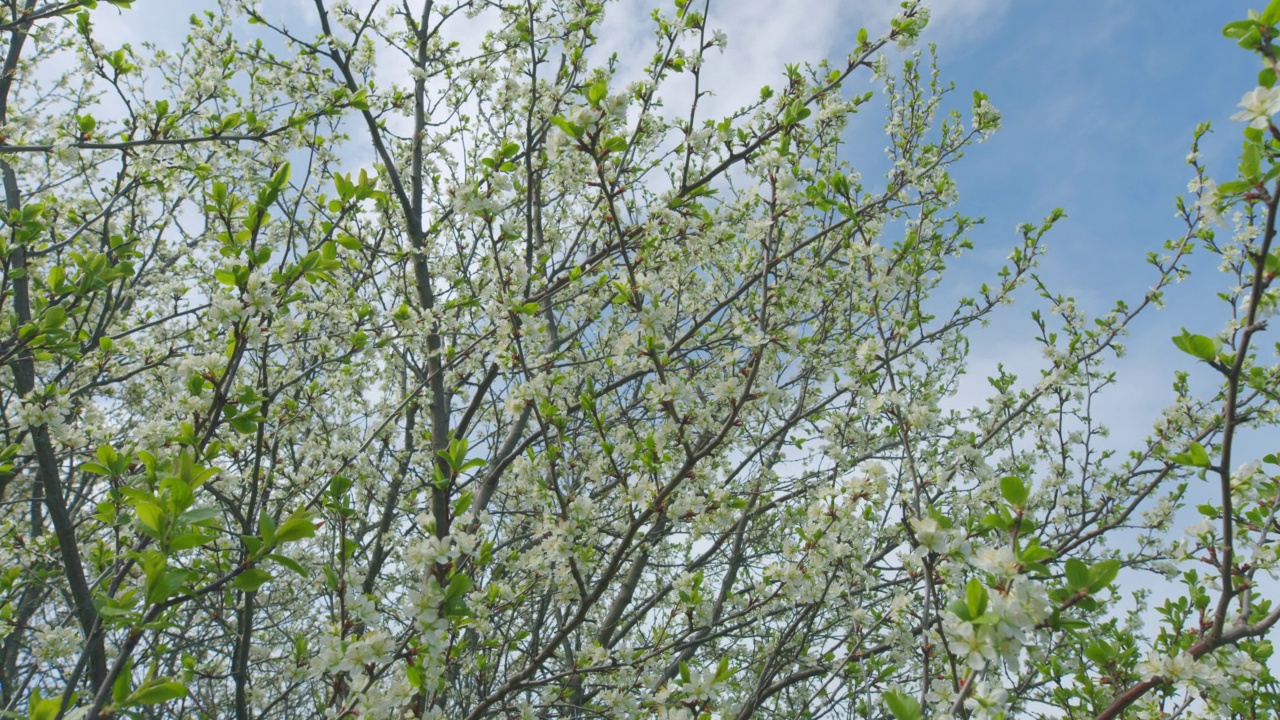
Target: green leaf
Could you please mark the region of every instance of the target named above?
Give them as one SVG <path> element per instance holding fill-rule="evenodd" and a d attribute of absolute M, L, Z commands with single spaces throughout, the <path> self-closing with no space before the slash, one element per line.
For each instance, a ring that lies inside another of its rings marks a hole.
<path fill-rule="evenodd" d="M 148 603 L 157 604 L 163 602 L 181 591 L 188 582 L 191 574 L 187 571 L 164 567 L 153 573 L 148 573 L 146 592 L 146 599 Z"/>
<path fill-rule="evenodd" d="M 1261 150 L 1258 143 L 1249 142 L 1244 145 L 1239 168 L 1240 173 L 1243 179 L 1250 181 L 1256 181 L 1261 173 L 1260 167 L 1261 161 Z"/>
<path fill-rule="evenodd" d="M 561 130 L 568 136 L 575 139 L 580 139 L 584 133 L 584 129 L 582 127 L 570 122 L 563 118 L 558 116 L 551 116 L 549 119 L 550 122 Z"/>
<path fill-rule="evenodd" d="M 1069 558 L 1065 564 L 1065 570 L 1068 587 L 1073 590 L 1083 589 L 1089 586 L 1091 578 L 1088 567 L 1085 563 L 1078 559 L 1074 558 Z"/>
<path fill-rule="evenodd" d="M 1096 664 L 1101 665 L 1105 664 L 1115 658 L 1117 654 L 1116 648 L 1103 640 L 1095 640 L 1086 647 L 1085 652 L 1085 656 Z"/>
<path fill-rule="evenodd" d="M 354 197 L 356 193 L 355 184 L 350 180 L 349 175 L 344 175 L 335 173 L 333 177 L 335 188 L 339 196 L 343 200 L 348 200 Z"/>
<path fill-rule="evenodd" d="M 60 305 L 54 305 L 47 308 L 42 316 L 42 324 L 46 331 L 59 329 L 64 325 L 67 319 L 67 314 L 65 309 Z"/>
<path fill-rule="evenodd" d="M 269 544 L 274 542 L 277 527 L 273 518 L 264 509 L 259 513 L 258 530 L 263 542 Z"/>
<path fill-rule="evenodd" d="M 242 121 L 242 113 L 237 111 L 228 114 L 222 117 L 219 127 L 218 132 L 226 132 L 240 125 Z"/>
<path fill-rule="evenodd" d="M 212 536 L 197 532 L 180 533 L 174 536 L 169 539 L 167 545 L 169 550 L 174 552 L 185 550 L 207 544 L 216 538 Z"/>
<path fill-rule="evenodd" d="M 1244 34 L 1237 42 L 1240 47 L 1249 50 L 1256 50 L 1262 45 L 1262 38 L 1260 30 L 1256 26 Z"/>
<path fill-rule="evenodd" d="M 265 557 L 276 562 L 297 574 L 303 578 L 309 578 L 309 574 L 301 564 L 291 558 L 277 554 L 268 554 Z"/>
<path fill-rule="evenodd" d="M 1199 359 L 1207 361 L 1214 359 L 1218 353 L 1218 342 L 1208 337 L 1189 333 L 1184 327 L 1182 333 L 1172 338 L 1173 343 L 1181 350 Z"/>
<path fill-rule="evenodd" d="M 1090 578 L 1089 585 L 1091 590 L 1095 592 L 1108 588 L 1116 579 L 1121 566 L 1120 561 L 1115 559 L 1098 562 L 1090 570 Z"/>
<path fill-rule="evenodd" d="M 185 697 L 188 692 L 185 684 L 166 678 L 157 678 L 139 687 L 126 701 L 123 705 L 147 705 L 163 703 L 175 699 Z"/>
<path fill-rule="evenodd" d="M 975 578 L 971 578 L 968 582 L 966 588 L 966 606 L 969 612 L 971 618 L 977 618 L 981 616 L 986 612 L 988 601 L 988 593 L 985 587 L 980 581 Z"/>
<path fill-rule="evenodd" d="M 455 517 L 461 515 L 467 511 L 471 505 L 473 500 L 473 492 L 467 491 L 461 494 L 456 502 L 453 510 L 453 514 Z"/>
<path fill-rule="evenodd" d="M 165 525 L 164 519 L 165 515 L 163 510 L 158 506 L 150 502 L 143 501 L 136 504 L 135 511 L 138 520 L 144 532 L 157 538 L 163 533 Z"/>
<path fill-rule="evenodd" d="M 40 689 L 36 688 L 32 693 L 28 705 L 28 720 L 55 720 L 61 708 L 61 698 L 57 696 L 47 699 L 42 697 Z"/>
<path fill-rule="evenodd" d="M 969 621 L 973 619 L 967 605 L 964 601 L 957 599 L 948 604 L 948 611 L 963 621 Z"/>
<path fill-rule="evenodd" d="M 456 600 L 462 598 L 472 587 L 472 581 L 470 577 L 464 573 L 458 572 L 451 579 L 448 587 L 445 592 L 445 596 L 446 600 Z"/>
<path fill-rule="evenodd" d="M 1068 630 L 1082 630 L 1092 627 L 1091 622 L 1081 619 L 1057 617 L 1055 619 L 1054 626 L 1059 629 Z"/>
<path fill-rule="evenodd" d="M 340 579 L 338 574 L 334 568 L 330 565 L 326 564 L 322 566 L 322 570 L 325 576 L 326 586 L 330 591 L 336 591 L 340 584 Z"/>
<path fill-rule="evenodd" d="M 1173 456 L 1170 460 L 1180 465 L 1205 468 L 1210 467 L 1211 462 L 1206 450 L 1200 443 L 1193 441 L 1187 451 Z"/>
<path fill-rule="evenodd" d="M 715 678 L 717 682 L 722 682 L 728 679 L 733 674 L 730 668 L 729 658 L 727 654 L 726 655 L 722 655 L 716 672 Z"/>
<path fill-rule="evenodd" d="M 604 80 L 598 80 L 588 87 L 586 96 L 589 103 L 594 106 L 598 106 L 603 99 L 607 96 L 608 89 L 607 84 Z"/>
<path fill-rule="evenodd" d="M 132 669 L 133 663 L 131 657 L 125 661 L 121 671 L 114 682 L 112 692 L 113 702 L 118 704 L 124 702 L 129 696 L 132 690 Z"/>
<path fill-rule="evenodd" d="M 168 477 L 160 481 L 162 497 L 168 500 L 166 504 L 172 511 L 181 512 L 189 508 L 194 500 L 194 494 L 191 488 L 187 483 L 176 477 Z"/>
<path fill-rule="evenodd" d="M 246 592 L 252 592 L 257 590 L 265 583 L 274 578 L 268 571 L 258 568 L 249 568 L 245 570 L 232 581 L 231 585 L 234 589 Z"/>
<path fill-rule="evenodd" d="M 1275 26 L 1280 20 L 1280 0 L 1272 0 L 1260 15 L 1257 20 L 1258 23 L 1267 26 Z"/>
<path fill-rule="evenodd" d="M 111 475 L 110 471 L 98 463 L 90 462 L 81 463 L 80 470 L 84 472 L 101 475 Z"/>
<path fill-rule="evenodd" d="M 220 517 L 221 513 L 217 508 L 209 507 L 204 508 L 196 508 L 187 511 L 178 516 L 177 522 L 181 524 L 191 525 L 203 523 Z"/>
<path fill-rule="evenodd" d="M 1238 180 L 1221 183 L 1218 187 L 1219 196 L 1225 197 L 1239 194 L 1247 192 L 1253 188 L 1253 183 Z"/>
<path fill-rule="evenodd" d="M 980 524 L 984 527 L 1002 532 L 1006 532 L 1010 530 L 1013 524 L 1011 518 L 1005 517 L 1007 510 L 1000 513 L 990 513 L 983 518 Z"/>
<path fill-rule="evenodd" d="M 896 720 L 920 720 L 923 712 L 917 699 L 897 690 L 885 692 L 883 696 L 885 703 Z"/>
<path fill-rule="evenodd" d="M 1265 272 L 1274 275 L 1280 275 L 1280 250 L 1269 252 L 1263 261 L 1263 265 Z"/>
<path fill-rule="evenodd" d="M 309 514 L 303 510 L 298 510 L 281 525 L 274 535 L 274 543 L 285 543 L 315 536 L 315 526 Z"/>
<path fill-rule="evenodd" d="M 1005 500 L 1010 503 L 1013 507 L 1021 509 L 1025 506 L 1029 497 L 1029 489 L 1020 477 L 1012 476 L 1007 476 L 1001 479 L 1001 493 Z"/>
<path fill-rule="evenodd" d="M 1231 22 L 1224 26 L 1222 32 L 1225 37 L 1233 39 L 1238 39 L 1244 36 L 1250 31 L 1255 29 L 1257 25 L 1257 21 L 1252 19 L 1244 20 Z"/>

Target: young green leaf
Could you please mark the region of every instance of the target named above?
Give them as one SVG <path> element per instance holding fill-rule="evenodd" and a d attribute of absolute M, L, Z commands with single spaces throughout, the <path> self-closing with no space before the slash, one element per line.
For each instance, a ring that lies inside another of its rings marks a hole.
<path fill-rule="evenodd" d="M 1121 566 L 1119 560 L 1113 559 L 1099 562 L 1090 569 L 1090 577 L 1089 584 L 1091 591 L 1096 592 L 1107 588 L 1116 580 Z"/>
<path fill-rule="evenodd" d="M 1029 496 L 1029 490 L 1027 486 L 1020 477 L 1012 476 L 1007 476 L 1001 479 L 1001 492 L 1004 499 L 1014 507 L 1020 509 L 1025 507 Z"/>
<path fill-rule="evenodd" d="M 274 537 L 274 544 L 281 544 L 315 536 L 316 529 L 309 513 L 299 509 L 276 530 Z"/>
<path fill-rule="evenodd" d="M 584 133 L 584 129 L 580 126 L 570 122 L 563 118 L 558 116 L 552 116 L 547 119 L 568 136 L 574 139 L 580 139 Z"/>
<path fill-rule="evenodd" d="M 895 720 L 920 720 L 922 716 L 922 710 L 917 699 L 900 691 L 894 690 L 884 693 L 883 698 Z"/>
<path fill-rule="evenodd" d="M 175 699 L 185 697 L 188 693 L 187 687 L 182 683 L 166 678 L 158 678 L 142 685 L 122 704 L 126 706 L 159 704 Z"/>
<path fill-rule="evenodd" d="M 268 571 L 257 568 L 248 568 L 242 572 L 233 580 L 231 584 L 234 589 L 246 592 L 252 592 L 257 590 L 265 583 L 274 577 Z"/>
<path fill-rule="evenodd" d="M 966 585 L 966 606 L 969 612 L 970 617 L 975 619 L 981 617 L 986 611 L 988 604 L 988 592 L 984 585 L 976 578 L 971 578 Z"/>
<path fill-rule="evenodd" d="M 1199 359 L 1208 361 L 1214 359 L 1218 353 L 1218 342 L 1205 336 L 1192 334 L 1183 328 L 1182 333 L 1172 338 L 1173 343 L 1181 350 Z"/>
<path fill-rule="evenodd" d="M 1076 558 L 1069 558 L 1065 564 L 1065 570 L 1068 587 L 1072 590 L 1080 590 L 1088 587 L 1091 579 L 1088 567 L 1084 562 Z"/>
<path fill-rule="evenodd" d="M 1170 458 L 1173 462 L 1181 465 L 1195 467 L 1206 468 L 1211 466 L 1211 461 L 1206 450 L 1200 443 L 1193 441 L 1190 445 L 1187 451 L 1175 455 Z"/>

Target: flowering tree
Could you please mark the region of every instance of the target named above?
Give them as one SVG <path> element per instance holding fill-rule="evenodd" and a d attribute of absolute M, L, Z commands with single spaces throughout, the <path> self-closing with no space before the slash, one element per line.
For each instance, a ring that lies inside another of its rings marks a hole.
<path fill-rule="evenodd" d="M 606 6 L 585 0 L 358 2 L 315 0 L 300 27 L 278 5 L 226 0 L 194 16 L 179 50 L 107 45 L 94 29 L 100 12 L 136 12 L 126 0 L 3 0 L 0 153 L 4 188 L 1 358 L 11 373 L 0 387 L 0 708 L 10 717 L 337 717 L 884 717 L 1115 716 L 1132 706 L 1154 718 L 1190 707 L 1262 717 L 1280 706 L 1266 638 L 1280 613 L 1261 593 L 1275 561 L 1277 477 L 1256 462 L 1237 469 L 1241 429 L 1275 424 L 1280 371 L 1255 352 L 1276 300 L 1275 216 L 1280 197 L 1274 49 L 1280 2 L 1226 30 L 1267 64 L 1240 117 L 1249 124 L 1239 178 L 1214 186 L 1193 153 L 1195 203 L 1180 205 L 1187 232 L 1153 257 L 1154 289 L 1094 320 L 1034 278 L 1043 235 L 1062 214 L 1023 228 L 1004 271 L 950 309 L 930 298 L 975 221 L 957 214 L 949 165 L 998 126 L 999 115 L 980 92 L 962 117 L 924 52 L 892 69 L 885 49 L 914 43 L 929 16 L 910 1 L 878 38 L 861 31 L 844 61 L 786 69 L 785 84 L 725 117 L 707 117 L 702 71 L 726 40 L 708 24 L 708 4 L 682 0 L 653 12 L 653 55 L 639 68 L 600 56 L 596 35 Z M 1177 397 L 1148 442 L 1120 462 L 1100 451 L 1088 403 L 1112 381 L 1102 364 L 1130 322 L 1182 276 L 1193 246 L 1218 254 L 1233 283 L 1227 329 L 1173 340 L 1221 380 L 1207 397 L 1180 374 Z M 1047 361 L 1032 383 L 1001 371 L 982 407 L 944 410 L 966 363 L 965 332 L 1030 280 L 1051 309 L 1035 316 Z M 841 141 L 850 116 L 883 106 L 891 170 L 866 180 L 849 163 Z M 1186 596 L 1120 614 L 1123 581 L 1152 571 L 1180 577 Z M 1170 535 L 1190 502 L 1206 516 L 1187 542 Z M 1211 223 L 1225 214 L 1235 226 L 1224 240 Z"/>

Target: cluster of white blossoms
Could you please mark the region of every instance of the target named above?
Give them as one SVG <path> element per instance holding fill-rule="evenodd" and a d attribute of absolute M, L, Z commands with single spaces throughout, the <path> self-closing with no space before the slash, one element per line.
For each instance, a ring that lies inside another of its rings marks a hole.
<path fill-rule="evenodd" d="M 1006 717 L 1009 697 L 1007 692 L 1000 684 L 984 680 L 977 682 L 973 689 L 965 700 L 964 707 L 972 714 L 968 716 L 980 720 L 1002 718 Z"/>
<path fill-rule="evenodd" d="M 33 430 L 43 426 L 49 426 L 51 431 L 55 431 L 63 425 L 63 415 L 55 403 L 38 401 L 23 401 L 17 409 L 17 416 L 21 422 L 21 426 L 29 430 Z"/>
<path fill-rule="evenodd" d="M 438 537 L 432 530 L 434 523 L 433 518 L 425 513 L 419 515 L 417 519 L 418 526 L 424 530 L 421 538 L 406 545 L 404 559 L 410 568 L 425 569 L 435 565 L 442 565 L 450 563 L 473 552 L 477 546 L 479 541 L 475 534 L 466 532 L 452 532 L 444 538 Z"/>
<path fill-rule="evenodd" d="M 1245 93 L 1238 106 L 1243 109 L 1231 116 L 1231 120 L 1247 123 L 1250 127 L 1261 130 L 1267 128 L 1271 122 L 1271 117 L 1280 111 L 1280 86 L 1267 87 L 1259 86 Z"/>
<path fill-rule="evenodd" d="M 988 99 L 984 97 L 974 105 L 972 122 L 974 126 L 981 129 L 981 139 L 985 140 L 993 135 L 999 127 L 1001 116 L 1000 111 L 990 103 Z"/>
<path fill-rule="evenodd" d="M 981 673 L 998 660 L 1015 670 L 1019 667 L 1023 652 L 1036 649 L 1029 645 L 1036 627 L 1050 615 L 1051 605 L 1043 583 L 1023 576 L 1019 576 L 989 593 L 988 613 L 994 616 L 993 622 L 963 619 L 948 610 L 944 615 L 943 630 L 948 640 L 955 648 L 954 652 L 976 673 Z"/>
<path fill-rule="evenodd" d="M 1220 200 L 1217 182 L 1211 179 L 1197 177 L 1188 182 L 1188 191 L 1197 196 L 1195 206 L 1196 211 L 1210 224 L 1219 224 L 1223 222 L 1217 207 Z M 1223 262 L 1227 263 L 1227 258 L 1223 257 Z"/>
<path fill-rule="evenodd" d="M 1225 710 L 1233 700 L 1240 698 L 1264 668 L 1246 652 L 1237 648 L 1221 650 L 1197 659 L 1185 652 L 1170 655 L 1150 654 L 1138 664 L 1137 671 L 1143 679 L 1160 678 L 1182 690 L 1194 691 L 1218 708 Z"/>
<path fill-rule="evenodd" d="M 957 551 L 966 543 L 964 530 L 956 529 L 944 529 L 938 521 L 931 517 L 914 517 L 909 520 L 917 543 L 916 549 L 913 554 L 921 558 L 925 552 L 941 554 L 946 554 Z"/>
<path fill-rule="evenodd" d="M 1256 321 L 1266 320 L 1274 316 L 1280 308 L 1280 288 L 1271 288 L 1261 293 L 1256 302 L 1256 309 L 1251 295 L 1244 295 L 1239 306 L 1239 317 L 1244 318 L 1252 317 Z"/>
<path fill-rule="evenodd" d="M 53 663 L 69 659 L 74 659 L 79 652 L 82 641 L 82 635 L 77 628 L 67 625 L 60 626 L 44 626 L 36 631 L 32 651 L 37 660 L 44 663 Z"/>

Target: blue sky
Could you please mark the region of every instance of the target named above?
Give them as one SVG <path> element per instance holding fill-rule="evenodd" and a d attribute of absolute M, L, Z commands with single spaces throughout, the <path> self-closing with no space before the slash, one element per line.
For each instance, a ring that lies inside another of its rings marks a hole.
<path fill-rule="evenodd" d="M 1070 2 L 987 2 L 987 12 L 956 18 L 941 7 L 931 28 L 944 77 L 955 81 L 962 96 L 980 88 L 1003 113 L 1003 129 L 954 167 L 962 198 L 961 212 L 987 217 L 987 224 L 974 231 L 975 255 L 955 268 L 980 280 L 1003 261 L 1018 222 L 1036 222 L 1054 207 L 1065 207 L 1069 216 L 1048 235 L 1049 251 L 1040 271 L 1054 290 L 1074 295 L 1091 315 L 1108 310 L 1116 298 L 1136 301 L 1155 279 L 1144 256 L 1185 230 L 1174 216 L 1174 197 L 1186 193 L 1192 170 L 1185 161 L 1196 123 L 1210 120 L 1215 130 L 1201 149 L 1213 177 L 1227 181 L 1233 174 L 1242 125 L 1229 119 L 1242 94 L 1254 86 L 1258 61 L 1221 35 L 1221 26 L 1244 16 L 1252 3 L 1237 1 L 1145 3 L 1116 0 L 1074 0 Z M 1142 439 L 1159 410 L 1171 400 L 1172 371 L 1193 365 L 1168 340 L 1183 324 L 1202 334 L 1214 334 L 1226 322 L 1226 307 L 1212 296 L 1227 284 L 1212 257 L 1198 252 L 1193 279 L 1170 290 L 1167 309 L 1140 317 L 1126 342 L 1130 354 L 1116 365 L 1120 382 L 1104 399 L 1101 415 L 1116 432 L 1115 443 L 1124 448 Z M 1035 299 L 1024 295 L 1018 306 L 1002 314 L 974 345 L 975 379 L 980 381 L 997 360 L 1029 370 L 1039 357 L 1026 316 Z"/>
<path fill-rule="evenodd" d="M 954 166 L 965 214 L 986 216 L 988 223 L 972 232 L 976 252 L 955 266 L 960 285 L 981 281 L 1003 262 L 1019 222 L 1036 222 L 1056 206 L 1069 214 L 1048 236 L 1049 252 L 1040 269 L 1052 288 L 1075 296 L 1094 315 L 1108 310 L 1116 299 L 1137 300 L 1155 279 L 1144 256 L 1186 230 L 1174 215 L 1174 197 L 1186 193 L 1192 170 L 1185 160 L 1196 124 L 1208 120 L 1215 129 L 1200 148 L 1211 175 L 1221 182 L 1233 178 L 1243 125 L 1230 120 L 1242 95 L 1256 85 L 1257 59 L 1221 35 L 1221 26 L 1266 3 L 1231 0 L 1165 2 L 1118 0 L 1023 1 L 956 0 L 939 8 L 928 36 L 938 44 L 939 66 L 965 99 L 974 88 L 986 92 L 1003 114 L 1002 130 Z M 1171 289 L 1165 309 L 1140 316 L 1127 339 L 1128 356 L 1112 363 L 1118 382 L 1104 393 L 1094 412 L 1113 432 L 1107 444 L 1122 451 L 1139 446 L 1161 409 L 1173 400 L 1171 385 L 1175 369 L 1194 369 L 1195 362 L 1173 348 L 1170 338 L 1184 325 L 1201 334 L 1214 334 L 1224 326 L 1228 308 L 1213 295 L 1230 284 L 1207 252 L 1193 255 L 1194 276 Z M 984 378 L 1002 361 L 1031 382 L 1042 361 L 1028 316 L 1037 299 L 1025 293 L 1014 308 L 1003 309 L 991 326 L 972 336 L 972 365 L 962 396 L 973 403 L 988 391 Z M 1240 463 L 1277 450 L 1273 431 L 1245 434 Z M 1125 587 L 1152 589 L 1156 600 L 1181 591 L 1160 577 L 1146 575 Z M 1202 395 L 1214 390 L 1212 374 L 1201 368 L 1191 375 Z M 1261 338 L 1267 348 L 1277 341 L 1271 332 Z M 1180 517 L 1186 525 L 1199 519 L 1187 511 Z"/>
<path fill-rule="evenodd" d="M 1221 26 L 1266 3 L 1235 0 L 1161 2 L 1124 0 L 936 0 L 924 41 L 936 43 L 942 78 L 956 83 L 956 105 L 967 111 L 972 89 L 984 90 L 1003 115 L 1003 129 L 953 167 L 961 195 L 960 212 L 988 219 L 972 233 L 975 253 L 955 266 L 951 282 L 974 288 L 998 269 L 1016 239 L 1015 225 L 1039 221 L 1056 206 L 1069 214 L 1047 238 L 1050 250 L 1040 272 L 1055 290 L 1074 295 L 1091 315 L 1109 310 L 1117 299 L 1136 301 L 1154 282 L 1145 255 L 1185 231 L 1174 216 L 1174 197 L 1186 193 L 1192 170 L 1185 161 L 1197 123 L 1210 120 L 1215 130 L 1201 149 L 1213 177 L 1223 181 L 1233 176 L 1242 125 L 1229 119 L 1244 92 L 1254 87 L 1258 61 L 1221 35 Z M 709 24 L 728 30 L 729 46 L 723 58 L 711 57 L 707 67 L 708 83 L 719 95 L 709 106 L 724 112 L 752 99 L 761 84 L 778 84 L 785 62 L 845 57 L 860 26 L 878 35 L 898 8 L 897 0 L 712 0 Z M 1212 295 L 1226 284 L 1213 259 L 1200 252 L 1197 275 L 1168 294 L 1168 309 L 1139 318 L 1128 341 L 1129 355 L 1119 366 L 1121 383 L 1108 402 L 1125 413 L 1126 441 L 1138 441 L 1169 398 L 1173 369 L 1191 365 L 1168 341 L 1184 325 L 1208 335 L 1224 327 L 1226 309 Z M 1018 306 L 1002 313 L 974 347 L 976 392 L 985 388 L 984 373 L 999 361 L 1030 371 L 1040 356 L 1027 315 L 1035 298 L 1027 292 Z M 627 0 L 617 5 L 602 42 L 627 52 L 649 49 L 648 24 L 641 20 L 654 2 Z M 870 110 L 853 124 L 851 160 L 868 176 L 883 167 L 881 116 Z M 865 78 L 854 78 L 851 91 L 862 91 Z"/>
<path fill-rule="evenodd" d="M 964 213 L 988 218 L 972 235 L 977 250 L 957 265 L 951 281 L 970 288 L 990 279 L 1017 238 L 1013 228 L 1020 222 L 1037 222 L 1054 207 L 1065 207 L 1069 216 L 1048 237 L 1050 250 L 1041 270 L 1054 289 L 1072 294 L 1093 314 L 1108 310 L 1116 299 L 1136 300 L 1153 282 L 1144 255 L 1182 231 L 1173 215 L 1173 198 L 1185 190 L 1192 171 L 1184 162 L 1195 124 L 1208 119 L 1216 130 L 1203 149 L 1213 176 L 1222 181 L 1231 177 L 1242 125 L 1228 120 L 1242 94 L 1254 85 L 1255 59 L 1221 36 L 1220 28 L 1264 0 L 1146 0 L 934 0 L 932 22 L 923 39 L 937 44 L 943 78 L 957 83 L 957 103 L 966 110 L 972 89 L 984 90 L 1003 114 L 1003 129 L 954 167 Z M 723 57 L 712 56 L 705 71 L 718 96 L 703 103 L 709 113 L 726 112 L 755 98 L 761 84 L 779 85 L 786 62 L 845 57 L 860 26 L 880 35 L 899 6 L 896 0 L 711 0 L 710 25 L 728 30 L 729 46 Z M 1116 440 L 1122 446 L 1138 441 L 1167 400 L 1173 369 L 1191 364 L 1174 352 L 1168 338 L 1184 325 L 1208 335 L 1223 327 L 1225 308 L 1211 298 L 1225 281 L 1216 274 L 1216 262 L 1202 253 L 1198 275 L 1169 294 L 1169 309 L 1140 318 L 1128 342 L 1131 355 L 1118 365 L 1120 381 L 1102 410 L 1124 415 Z M 985 391 L 984 376 L 1000 361 L 1029 375 L 1041 357 L 1027 316 L 1035 297 L 1025 292 L 1018 307 L 1002 312 L 974 344 L 973 399 Z M 96 13 L 107 45 L 149 39 L 172 46 L 186 33 L 186 15 L 208 4 L 203 0 L 138 0 L 133 11 Z M 638 65 L 653 52 L 649 10 L 670 0 L 624 0 L 610 5 L 600 47 Z M 871 109 L 854 125 L 854 160 L 868 176 L 883 166 L 881 116 Z M 297 12 L 291 26 L 312 26 L 315 7 L 300 0 L 274 0 L 267 7 L 285 16 Z M 384 79 L 400 77 L 395 58 L 388 56 Z M 855 80 L 852 91 L 864 89 L 864 78 Z"/>
<path fill-rule="evenodd" d="M 1162 2 L 1125 0 L 934 0 L 932 21 L 922 40 L 936 43 L 942 79 L 956 83 L 955 102 L 966 117 L 972 90 L 983 90 L 1003 113 L 1003 129 L 952 168 L 961 194 L 960 212 L 988 220 L 971 234 L 976 251 L 955 265 L 946 287 L 970 292 L 999 269 L 1016 240 L 1016 225 L 1040 220 L 1057 206 L 1069 214 L 1047 237 L 1049 252 L 1040 270 L 1053 290 L 1073 295 L 1091 316 L 1108 311 L 1119 298 L 1135 303 L 1155 281 L 1145 255 L 1186 230 L 1174 216 L 1174 197 L 1186 193 L 1192 170 L 1185 161 L 1196 125 L 1208 120 L 1216 130 L 1201 147 L 1212 176 L 1223 182 L 1233 176 L 1242 125 L 1229 119 L 1244 92 L 1254 87 L 1258 61 L 1221 35 L 1221 26 L 1266 3 L 1232 0 Z M 710 25 L 728 30 L 729 46 L 723 57 L 710 57 L 705 73 L 718 98 L 704 105 L 724 113 L 754 98 L 761 84 L 779 84 L 785 62 L 845 57 L 859 26 L 879 35 L 898 8 L 898 0 L 711 0 Z M 1113 428 L 1116 447 L 1131 447 L 1143 439 L 1161 408 L 1170 402 L 1173 370 L 1194 365 L 1168 339 L 1183 326 L 1210 335 L 1224 327 L 1227 308 L 1213 297 L 1226 283 L 1213 258 L 1198 252 L 1196 275 L 1167 294 L 1167 309 L 1140 317 L 1127 340 L 1128 356 L 1114 365 L 1120 380 L 1104 397 L 1098 414 Z M 1000 361 L 1033 383 L 1041 356 L 1028 315 L 1037 298 L 1029 291 L 973 339 L 973 365 L 961 399 L 976 403 L 988 390 L 985 379 Z M 617 5 L 602 42 L 628 52 L 649 50 L 649 24 L 641 20 L 655 2 L 626 0 Z M 851 127 L 851 159 L 868 177 L 884 167 L 882 116 L 871 108 Z M 851 92 L 865 90 L 865 76 L 853 79 Z"/>
<path fill-rule="evenodd" d="M 1004 116 L 1003 130 L 956 168 L 967 207 L 988 217 L 990 226 L 977 234 L 995 241 L 1019 221 L 1036 219 L 1055 206 L 1065 206 L 1070 216 L 1053 235 L 1050 273 L 1071 284 L 1084 296 L 1107 297 L 1116 287 L 1140 291 L 1148 285 L 1139 266 L 1144 253 L 1180 230 L 1171 206 L 1175 195 L 1185 192 L 1191 173 L 1184 161 L 1196 123 L 1207 120 L 1216 127 L 1204 153 L 1216 175 L 1224 178 L 1233 168 L 1241 125 L 1228 120 L 1243 92 L 1253 87 L 1258 61 L 1219 34 L 1223 24 L 1243 16 L 1250 4 L 1241 2 L 1134 3 L 1115 0 L 1075 0 L 1067 3 L 1015 2 L 1002 12 L 994 12 L 980 39 L 942 38 L 939 50 L 945 72 L 960 85 L 987 91 Z"/>

